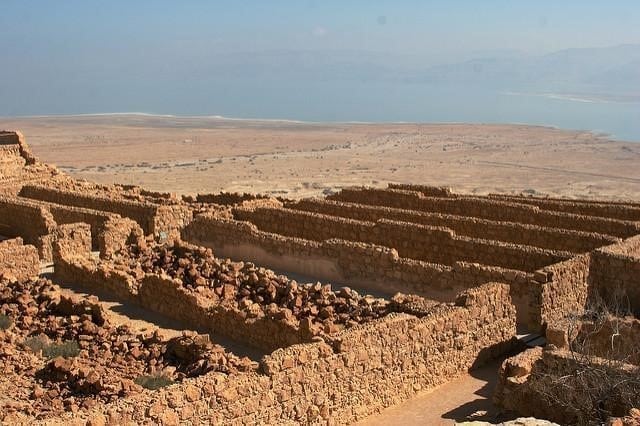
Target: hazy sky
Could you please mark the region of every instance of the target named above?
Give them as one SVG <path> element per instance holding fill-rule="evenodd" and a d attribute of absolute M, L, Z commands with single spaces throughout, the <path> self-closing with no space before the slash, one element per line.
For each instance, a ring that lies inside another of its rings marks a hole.
<path fill-rule="evenodd" d="M 512 1 L 449 0 L 445 1 L 356 1 L 352 0 L 240 1 L 111 0 L 107 1 L 75 0 L 2 0 L 0 7 L 0 51 L 4 57 L 31 58 L 57 56 L 79 60 L 102 53 L 113 59 L 127 61 L 131 56 L 161 53 L 185 58 L 185 52 L 197 56 L 215 52 L 293 49 L 343 49 L 424 53 L 452 50 L 466 52 L 477 50 L 516 49 L 539 53 L 571 47 L 591 47 L 640 42 L 640 2 L 636 0 Z"/>
<path fill-rule="evenodd" d="M 444 0 L 440 1 L 310 0 L 211 1 L 145 0 L 0 0 L 0 115 L 134 111 L 337 120 L 397 119 L 481 120 L 485 117 L 456 115 L 468 104 L 466 98 L 456 98 L 460 103 L 449 106 L 453 114 L 435 117 L 423 112 L 429 108 L 438 109 L 454 95 L 415 94 L 416 89 L 397 82 L 419 77 L 431 65 L 464 61 L 472 58 L 527 54 L 538 55 L 573 47 L 599 47 L 640 43 L 640 0 L 615 1 L 565 0 Z M 601 77 L 611 57 L 599 58 L 598 78 L 619 82 L 624 91 L 627 79 L 632 80 L 640 63 L 634 56 L 628 66 L 619 59 L 609 74 Z M 572 78 L 571 70 L 592 70 L 590 52 L 587 58 L 579 58 L 570 66 L 558 67 L 556 74 Z M 505 74 L 520 76 L 524 70 L 506 64 L 494 72 L 500 84 Z M 528 120 L 526 113 L 521 117 L 495 116 L 495 120 Z M 554 71 L 557 57 L 540 69 Z M 478 111 L 485 112 L 487 100 L 480 98 Z M 468 85 L 460 90 L 476 89 L 485 83 Z M 391 77 L 399 81 L 385 85 Z M 526 64 L 524 72 L 534 69 Z"/>

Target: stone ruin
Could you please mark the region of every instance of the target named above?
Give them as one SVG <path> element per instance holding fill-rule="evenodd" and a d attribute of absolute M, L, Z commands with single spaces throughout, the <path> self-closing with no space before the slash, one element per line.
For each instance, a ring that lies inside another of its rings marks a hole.
<path fill-rule="evenodd" d="M 618 422 L 631 422 L 638 402 L 640 352 L 626 350 L 640 346 L 640 204 L 491 194 L 487 196 L 460 195 L 439 187 L 391 184 L 386 188 L 346 188 L 326 198 L 291 200 L 248 194 L 204 194 L 183 198 L 124 185 L 100 185 L 74 179 L 37 160 L 18 132 L 0 132 L 0 299 L 0 364 L 5 375 L 0 382 L 0 423 L 71 424 L 180 423 L 203 424 L 350 424 L 455 378 L 483 364 L 521 351 L 503 363 L 494 400 L 504 409 L 566 423 L 584 421 L 575 405 L 557 406 L 545 391 L 576 369 L 589 364 L 625 381 L 626 394 L 609 396 L 598 415 L 619 416 Z M 183 325 L 184 333 L 170 338 L 157 330 L 140 331 L 114 323 L 96 295 L 130 305 Z M 523 351 L 522 335 L 546 337 L 547 346 Z M 235 344 L 260 351 L 261 356 L 251 359 L 234 353 Z M 592 396 L 587 385 L 573 383 L 575 395 Z M 595 303 L 608 308 L 606 315 L 592 315 Z M 84 294 L 68 294 L 68 287 L 81 286 Z"/>

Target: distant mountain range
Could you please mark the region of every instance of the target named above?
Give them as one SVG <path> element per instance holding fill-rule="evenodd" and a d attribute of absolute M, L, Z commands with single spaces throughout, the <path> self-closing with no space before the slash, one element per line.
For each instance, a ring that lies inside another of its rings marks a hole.
<path fill-rule="evenodd" d="M 410 84 L 460 85 L 498 90 L 616 95 L 618 99 L 640 99 L 640 45 L 622 45 L 613 47 L 595 48 L 573 48 L 537 56 L 528 55 L 517 51 L 497 51 L 488 57 L 478 54 L 467 60 L 447 62 L 445 56 L 440 58 L 423 56 L 354 51 L 272 51 L 256 53 L 243 52 L 218 55 L 201 70 L 204 74 L 221 77 L 252 78 L 271 80 L 291 79 L 297 81 L 304 79 L 319 81 L 383 81 Z"/>
<path fill-rule="evenodd" d="M 430 67 L 409 78 L 409 82 L 432 83 L 480 84 L 508 89 L 524 88 L 552 91 L 558 90 L 569 91 L 598 91 L 640 95 L 640 45 L 623 45 L 606 48 L 579 48 L 563 50 L 540 56 L 488 58 L 480 58 L 462 62 Z"/>

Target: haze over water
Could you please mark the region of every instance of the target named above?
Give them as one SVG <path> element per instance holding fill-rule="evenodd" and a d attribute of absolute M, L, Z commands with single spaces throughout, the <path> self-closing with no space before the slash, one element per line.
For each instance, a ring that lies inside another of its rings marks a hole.
<path fill-rule="evenodd" d="M 317 121 L 522 123 L 606 133 L 620 140 L 640 141 L 640 17 L 640 2 L 628 0 L 612 3 L 571 0 L 565 2 L 459 1 L 455 2 L 383 1 L 302 1 L 225 3 L 214 1 L 177 2 L 154 0 L 97 2 L 74 0 L 38 3 L 6 0 L 0 17 L 0 49 L 5 63 L 0 69 L 0 116 L 136 112 L 183 115 L 217 115 L 241 118 L 267 118 Z"/>

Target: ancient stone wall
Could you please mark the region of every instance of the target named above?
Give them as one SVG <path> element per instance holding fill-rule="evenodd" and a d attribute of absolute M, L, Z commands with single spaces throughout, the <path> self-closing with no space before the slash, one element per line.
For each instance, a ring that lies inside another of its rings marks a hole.
<path fill-rule="evenodd" d="M 181 284 L 167 277 L 147 275 L 141 283 L 138 296 L 135 300 L 140 306 L 181 322 L 192 328 L 225 336 L 234 340 L 268 351 L 298 343 L 311 341 L 312 336 L 308 333 L 303 333 L 299 327 L 269 318 L 247 318 L 246 314 L 241 311 L 223 306 L 217 302 L 185 291 Z"/>
<path fill-rule="evenodd" d="M 611 218 L 623 220 L 636 221 L 640 221 L 640 206 L 631 203 L 601 202 L 594 202 L 582 200 L 574 200 L 518 196 L 514 196 L 499 194 L 491 194 L 490 197 L 495 199 L 537 206 L 543 209 L 570 213 Z"/>
<path fill-rule="evenodd" d="M 23 185 L 27 183 L 40 183 L 54 178 L 60 174 L 56 168 L 45 164 L 39 163 L 26 143 L 23 136 L 20 132 L 12 131 L 0 131 L 0 195 L 11 196 L 17 195 Z"/>
<path fill-rule="evenodd" d="M 492 220 L 512 222 L 542 226 L 568 229 L 589 232 L 597 232 L 619 237 L 628 237 L 640 233 L 640 225 L 634 222 L 621 220 L 568 213 L 543 210 L 536 206 L 476 197 L 427 197 L 418 192 L 390 189 L 356 188 L 348 188 L 326 198 L 333 200 L 414 210 L 425 212 L 470 216 Z"/>
<path fill-rule="evenodd" d="M 233 205 L 240 204 L 246 201 L 258 200 L 263 199 L 268 199 L 270 196 L 256 194 L 244 193 L 238 193 L 220 192 L 222 193 L 208 194 L 197 194 L 196 201 L 200 203 L 211 203 L 223 205 Z"/>
<path fill-rule="evenodd" d="M 455 305 L 437 306 L 429 316 L 418 318 L 405 314 L 393 314 L 380 320 L 347 330 L 326 341 L 295 345 L 275 351 L 262 359 L 259 373 L 228 375 L 214 373 L 192 380 L 185 380 L 182 384 L 142 394 L 94 409 L 88 416 L 120 423 L 158 422 L 179 418 L 181 422 L 224 424 L 285 424 L 292 423 L 315 424 L 348 424 L 407 399 L 419 391 L 432 388 L 491 358 L 503 353 L 511 346 L 515 328 L 514 312 L 508 299 L 508 289 L 502 285 L 490 284 L 470 291 L 460 297 Z"/>
<path fill-rule="evenodd" d="M 4 197 L 0 196 L 0 234 L 9 237 L 22 237 L 26 243 L 36 246 L 40 257 L 44 260 L 51 260 L 51 252 L 52 234 L 57 225 L 51 213 L 44 207 L 34 202 L 12 197 Z"/>
<path fill-rule="evenodd" d="M 183 231 L 183 238 L 193 243 L 213 248 L 218 255 L 247 260 L 279 270 L 315 277 L 337 283 L 376 290 L 389 294 L 396 292 L 411 293 L 442 301 L 449 301 L 458 293 L 486 282 L 495 281 L 509 283 L 513 300 L 516 305 L 519 324 L 532 331 L 542 331 L 542 288 L 548 276 L 458 261 L 452 266 L 424 262 L 400 257 L 395 249 L 358 242 L 333 239 L 320 242 L 284 236 L 260 231 L 250 223 L 199 216 Z"/>
<path fill-rule="evenodd" d="M 11 240 L 0 241 L 0 278 L 6 278 L 13 277 L 17 280 L 26 280 L 38 276 L 40 271 L 40 263 L 37 250 L 33 245 L 24 245 L 22 238 L 9 239 Z"/>
<path fill-rule="evenodd" d="M 496 221 L 463 216 L 434 213 L 427 213 L 381 206 L 376 206 L 319 199 L 307 199 L 284 204 L 286 208 L 308 211 L 360 220 L 376 222 L 381 219 L 386 219 L 449 228 L 458 234 L 470 237 L 514 243 L 554 250 L 568 251 L 578 253 L 589 251 L 598 247 L 616 242 L 617 238 L 599 233 L 568 230 L 517 223 Z"/>
<path fill-rule="evenodd" d="M 632 317 L 618 317 L 610 314 L 605 317 L 595 319 L 588 317 L 572 317 L 566 318 L 549 325 L 546 331 L 547 343 L 555 346 L 559 349 L 568 350 L 574 348 L 580 352 L 602 358 L 621 360 L 627 363 L 636 365 L 640 365 L 640 348 L 638 344 L 640 340 L 640 319 Z"/>
<path fill-rule="evenodd" d="M 413 184 L 399 184 L 389 183 L 387 188 L 392 189 L 405 190 L 419 192 L 426 196 L 441 197 L 455 197 L 458 195 L 452 192 L 451 188 L 442 186 L 417 185 Z"/>
<path fill-rule="evenodd" d="M 191 210 L 187 206 L 179 205 L 158 205 L 147 202 L 142 202 L 111 198 L 93 195 L 88 195 L 59 189 L 28 185 L 23 187 L 20 193 L 23 197 L 46 201 L 53 203 L 115 213 L 134 220 L 140 225 L 146 234 L 153 235 L 161 239 L 166 239 L 176 235 L 181 227 L 185 226 L 192 218 Z"/>
<path fill-rule="evenodd" d="M 584 311 L 587 303 L 588 289 L 590 277 L 590 254 L 585 254 L 546 267 L 536 273 L 536 278 L 542 285 L 540 305 L 541 323 L 550 324 L 569 315 L 580 314 Z"/>
<path fill-rule="evenodd" d="M 53 250 L 54 273 L 55 279 L 59 282 L 78 285 L 82 286 L 95 293 L 102 294 L 108 294 L 123 300 L 129 300 L 137 296 L 140 285 L 132 275 L 126 271 L 119 270 L 112 266 L 100 263 L 92 257 L 90 250 L 91 241 L 90 228 L 87 224 L 78 223 L 59 226 Z"/>
<path fill-rule="evenodd" d="M 85 223 L 90 225 L 91 229 L 92 243 L 92 247 L 97 249 L 99 244 L 98 240 L 98 236 L 102 231 L 106 223 L 111 219 L 120 218 L 118 214 L 89 209 L 52 203 L 41 201 L 42 205 L 52 214 L 57 224 L 62 224 Z"/>
<path fill-rule="evenodd" d="M 604 422 L 608 416 L 624 417 L 633 406 L 629 406 L 629 398 L 637 403 L 640 392 L 640 367 L 594 357 L 585 357 L 564 350 L 535 348 L 531 349 L 505 361 L 500 370 L 498 383 L 494 396 L 494 402 L 505 409 L 514 411 L 523 416 L 533 416 L 554 421 L 563 424 L 590 424 Z M 601 420 L 598 414 L 606 414 Z M 609 392 L 607 386 L 612 386 Z M 596 411 L 596 406 L 602 413 Z"/>
<path fill-rule="evenodd" d="M 544 266 L 570 258 L 572 254 L 492 241 L 457 236 L 450 229 L 382 219 L 374 223 L 308 212 L 285 209 L 259 208 L 255 209 L 234 209 L 235 219 L 248 221 L 255 224 L 260 230 L 317 241 L 335 238 L 357 241 L 395 248 L 402 257 L 453 266 L 458 260 L 532 272 Z"/>
<path fill-rule="evenodd" d="M 134 244 L 139 247 L 144 247 L 146 244 L 144 233 L 141 227 L 133 220 L 117 216 L 111 218 L 105 222 L 102 228 L 97 235 L 98 247 L 100 253 L 100 257 L 104 259 L 110 258 L 125 248 L 129 244 Z"/>
<path fill-rule="evenodd" d="M 623 310 L 628 309 L 636 315 L 640 317 L 640 235 L 594 251 L 591 257 L 591 287 L 594 296 L 601 298 L 608 304 Z"/>

